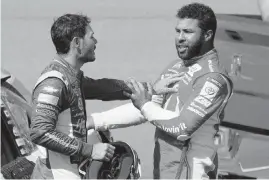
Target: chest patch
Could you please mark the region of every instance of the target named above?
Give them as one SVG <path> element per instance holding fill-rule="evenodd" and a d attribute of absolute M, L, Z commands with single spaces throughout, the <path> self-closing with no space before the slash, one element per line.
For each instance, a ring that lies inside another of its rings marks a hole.
<path fill-rule="evenodd" d="M 203 68 L 198 64 L 196 64 L 192 65 L 190 68 L 189 66 L 189 71 L 186 73 L 189 75 L 192 77 L 193 77 L 194 73 L 199 71 Z"/>

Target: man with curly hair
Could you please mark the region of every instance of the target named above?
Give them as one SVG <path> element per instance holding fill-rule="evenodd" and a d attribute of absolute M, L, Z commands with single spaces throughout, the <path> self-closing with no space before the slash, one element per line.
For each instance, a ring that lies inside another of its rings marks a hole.
<path fill-rule="evenodd" d="M 127 124 L 133 124 L 143 122 L 143 118 L 156 126 L 155 138 L 154 161 L 154 178 L 171 179 L 177 178 L 190 179 L 216 178 L 218 165 L 217 147 L 215 139 L 217 139 L 218 129 L 224 115 L 224 109 L 232 93 L 232 83 L 226 71 L 219 62 L 218 53 L 214 46 L 214 41 L 217 25 L 217 21 L 214 13 L 212 9 L 204 4 L 196 3 L 192 3 L 182 7 L 177 14 L 177 18 L 175 44 L 179 59 L 172 62 L 161 74 L 158 80 L 172 76 L 176 74 L 182 76 L 180 81 L 174 84 L 172 87 L 178 87 L 178 93 L 167 93 L 164 95 L 152 95 L 143 87 L 141 83 L 132 80 L 129 85 L 133 92 L 125 95 L 131 98 L 135 107 L 140 111 L 136 112 L 129 104 L 114 109 L 114 114 L 122 112 L 126 112 L 126 117 L 121 119 L 119 117 L 117 123 L 108 120 L 96 121 L 94 117 L 103 116 L 96 114 L 91 115 L 96 128 L 116 128 Z M 154 85 L 158 86 L 159 82 Z M 112 110 L 110 115 L 113 115 Z"/>
<path fill-rule="evenodd" d="M 180 178 L 187 179 L 191 178 L 196 179 L 211 178 L 216 179 L 218 165 L 217 146 L 214 140 L 218 132 L 218 128 L 224 116 L 224 109 L 232 92 L 232 83 L 225 69 L 220 65 L 217 51 L 214 47 L 214 41 L 217 25 L 217 21 L 214 13 L 212 9 L 205 5 L 197 3 L 193 3 L 182 7 L 177 14 L 177 19 L 175 43 L 179 59 L 171 63 L 160 76 L 160 79 L 170 76 L 174 74 L 184 73 L 182 80 L 174 85 L 179 87 L 178 93 L 155 96 L 151 102 L 147 92 L 136 81 L 130 86 L 133 90 L 133 94 L 130 96 L 134 104 L 141 112 L 146 119 L 156 126 L 155 139 L 154 162 L 154 178 Z"/>

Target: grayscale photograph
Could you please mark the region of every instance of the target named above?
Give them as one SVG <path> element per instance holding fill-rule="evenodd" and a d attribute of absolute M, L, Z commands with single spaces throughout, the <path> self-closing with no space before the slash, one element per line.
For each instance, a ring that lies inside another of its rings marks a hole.
<path fill-rule="evenodd" d="M 1 0 L 1 168 L 0 179 L 204 179 L 269 179 L 269 9 L 269 0 L 33 0 Z"/>

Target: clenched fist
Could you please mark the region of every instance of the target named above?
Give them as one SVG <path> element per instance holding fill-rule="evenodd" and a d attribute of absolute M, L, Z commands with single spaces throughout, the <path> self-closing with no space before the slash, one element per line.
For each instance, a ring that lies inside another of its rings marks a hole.
<path fill-rule="evenodd" d="M 114 154 L 115 147 L 109 144 L 105 143 L 96 143 L 98 144 L 94 144 L 93 147 L 91 158 L 95 160 L 106 161 L 110 161 L 111 157 L 112 158 Z"/>

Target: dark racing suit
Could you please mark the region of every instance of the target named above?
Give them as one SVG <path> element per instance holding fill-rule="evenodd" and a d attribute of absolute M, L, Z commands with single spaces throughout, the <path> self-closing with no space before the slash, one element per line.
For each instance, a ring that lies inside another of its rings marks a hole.
<path fill-rule="evenodd" d="M 184 75 L 180 81 L 173 86 L 179 86 L 179 92 L 174 94 L 168 94 L 164 96 L 157 96 L 152 99 L 161 105 L 164 109 L 153 109 L 145 105 L 142 109 L 142 114 L 157 127 L 155 134 L 154 165 L 154 178 L 174 179 L 177 176 L 184 179 L 189 178 L 199 179 L 211 177 L 216 178 L 217 162 L 217 148 L 214 142 L 214 138 L 218 131 L 218 127 L 224 115 L 224 108 L 232 92 L 232 85 L 227 74 L 224 69 L 219 63 L 217 52 L 215 49 L 202 56 L 185 62 L 181 60 L 176 60 L 161 74 L 161 78 L 184 72 Z M 180 160 L 183 166 L 179 171 Z M 186 151 L 182 151 L 185 145 Z M 168 113 L 166 118 L 164 113 Z"/>
<path fill-rule="evenodd" d="M 38 159 L 32 178 L 42 178 L 57 179 L 61 178 L 74 179 L 80 179 L 78 172 L 77 166 L 83 158 L 91 156 L 93 144 L 98 142 L 102 142 L 101 136 L 95 131 L 90 132 L 96 137 L 90 136 L 87 141 L 86 116 L 85 99 L 114 100 L 122 100 L 127 99 L 122 92 L 128 88 L 123 81 L 111 79 L 106 79 L 94 80 L 84 76 L 82 71 L 77 72 L 65 61 L 57 56 L 53 61 L 44 71 L 36 84 L 32 95 L 33 109 L 33 113 L 31 121 L 31 140 L 38 145 L 44 156 Z"/>

